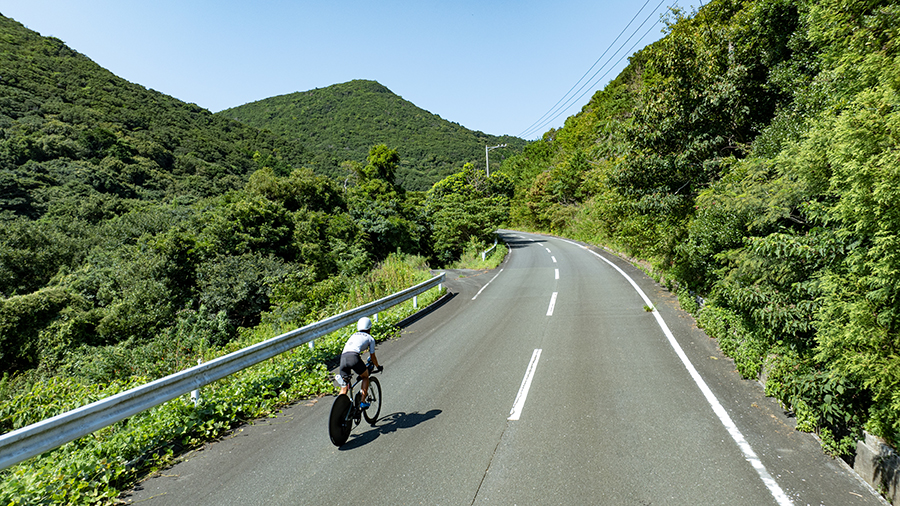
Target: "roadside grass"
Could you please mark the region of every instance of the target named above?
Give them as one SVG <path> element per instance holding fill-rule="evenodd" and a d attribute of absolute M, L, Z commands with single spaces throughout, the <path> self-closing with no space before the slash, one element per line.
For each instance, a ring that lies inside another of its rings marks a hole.
<path fill-rule="evenodd" d="M 486 254 L 485 259 L 482 260 L 481 253 L 487 249 L 482 246 L 470 244 L 463 253 L 459 260 L 448 266 L 448 269 L 458 269 L 489 270 L 498 267 L 502 262 L 508 253 L 508 248 L 503 242 L 499 242 L 496 246 L 490 253 Z"/>

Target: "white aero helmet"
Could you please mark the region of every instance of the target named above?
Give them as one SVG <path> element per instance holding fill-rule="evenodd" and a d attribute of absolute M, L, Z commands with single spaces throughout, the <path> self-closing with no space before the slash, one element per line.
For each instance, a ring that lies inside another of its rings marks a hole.
<path fill-rule="evenodd" d="M 372 326 L 372 322 L 370 318 L 366 317 L 363 317 L 358 320 L 357 327 L 358 331 L 369 331 Z"/>

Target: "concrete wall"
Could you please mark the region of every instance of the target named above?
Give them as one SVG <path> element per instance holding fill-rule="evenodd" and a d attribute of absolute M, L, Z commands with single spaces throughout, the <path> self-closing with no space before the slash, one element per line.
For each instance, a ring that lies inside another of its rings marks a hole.
<path fill-rule="evenodd" d="M 854 463 L 854 470 L 864 479 L 880 492 L 894 505 L 900 505 L 900 456 L 891 447 L 884 443 L 881 439 L 866 433 L 865 440 L 857 443 L 857 453 Z"/>

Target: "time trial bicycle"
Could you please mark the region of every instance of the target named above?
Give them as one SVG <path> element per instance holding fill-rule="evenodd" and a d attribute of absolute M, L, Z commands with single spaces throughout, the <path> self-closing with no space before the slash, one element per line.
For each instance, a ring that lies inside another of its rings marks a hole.
<path fill-rule="evenodd" d="M 370 358 L 366 363 L 369 373 L 369 386 L 365 401 L 371 405 L 365 410 L 360 409 L 361 391 L 355 391 L 356 387 L 361 383 L 362 379 L 358 377 L 351 386 L 352 376 L 342 378 L 345 383 L 350 386 L 346 395 L 339 394 L 333 403 L 329 419 L 329 433 L 331 441 L 335 446 L 340 446 L 346 442 L 353 428 L 360 423 L 363 417 L 371 426 L 376 423 L 380 413 L 382 401 L 382 392 L 379 380 L 373 376 L 377 371 Z"/>

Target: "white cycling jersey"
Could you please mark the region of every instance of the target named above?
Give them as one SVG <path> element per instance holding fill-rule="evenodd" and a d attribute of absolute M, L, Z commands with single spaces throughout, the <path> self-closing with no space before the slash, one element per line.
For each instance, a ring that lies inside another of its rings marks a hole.
<path fill-rule="evenodd" d="M 349 338 L 344 347 L 342 353 L 346 353 L 351 352 L 360 353 L 368 347 L 370 355 L 375 352 L 375 341 L 370 334 L 363 332 L 356 332 Z"/>

